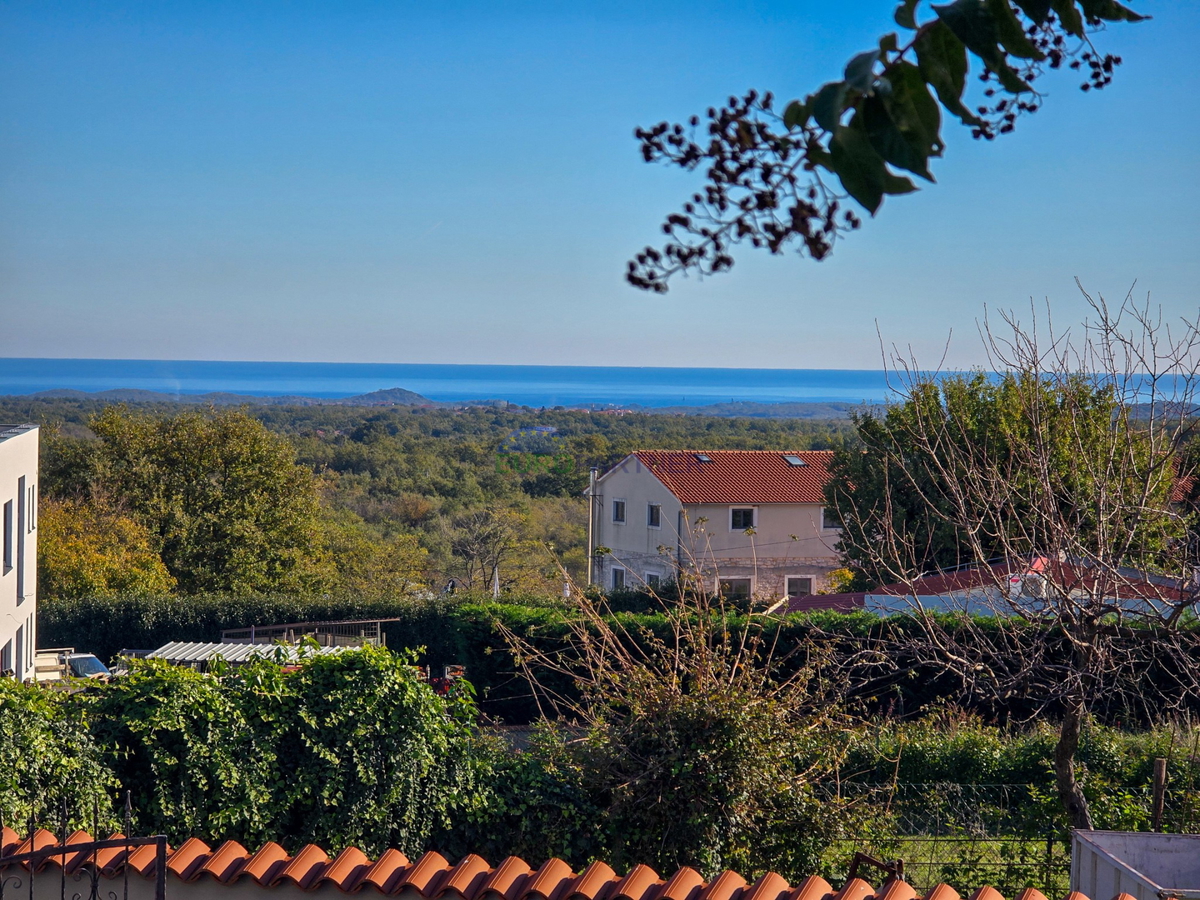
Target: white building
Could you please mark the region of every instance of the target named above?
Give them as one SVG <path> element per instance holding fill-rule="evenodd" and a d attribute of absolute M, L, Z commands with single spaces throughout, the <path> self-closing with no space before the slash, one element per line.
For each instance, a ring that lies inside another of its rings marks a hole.
<path fill-rule="evenodd" d="M 832 451 L 637 451 L 597 479 L 591 490 L 591 548 L 594 558 L 592 581 L 607 590 L 648 586 L 683 575 L 699 577 L 705 586 L 730 596 L 803 597 L 825 587 L 828 573 L 839 565 L 836 547 L 841 531 L 825 510 L 824 492 Z"/>
<path fill-rule="evenodd" d="M 19 681 L 32 677 L 36 643 L 37 481 L 39 434 L 37 425 L 0 425 L 0 549 L 2 556 L 0 567 L 0 672 L 12 672 Z"/>

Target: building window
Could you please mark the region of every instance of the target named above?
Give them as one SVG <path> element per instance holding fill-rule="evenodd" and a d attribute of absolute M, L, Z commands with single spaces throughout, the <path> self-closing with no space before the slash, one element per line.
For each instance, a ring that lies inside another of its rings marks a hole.
<path fill-rule="evenodd" d="M 13 647 L 11 639 L 4 644 L 0 652 L 0 675 L 5 675 L 12 671 L 15 674 L 13 667 Z"/>
<path fill-rule="evenodd" d="M 647 511 L 647 523 L 649 528 L 661 528 L 661 506 L 658 504 L 648 504 Z"/>
<path fill-rule="evenodd" d="M 742 531 L 755 527 L 755 508 L 731 508 L 731 530 Z"/>
<path fill-rule="evenodd" d="M 841 522 L 836 512 L 830 508 L 822 507 L 822 528 L 826 530 L 843 528 Z"/>
<path fill-rule="evenodd" d="M 626 501 L 622 499 L 614 499 L 612 505 L 612 522 L 623 525 L 626 521 Z"/>
<path fill-rule="evenodd" d="M 752 589 L 750 578 L 724 578 L 719 580 L 718 589 L 721 596 L 729 600 L 747 600 L 751 597 Z"/>
<path fill-rule="evenodd" d="M 660 574 L 652 572 L 647 572 L 645 580 L 648 588 L 653 589 L 657 589 L 661 584 L 661 578 Z"/>
<path fill-rule="evenodd" d="M 13 504 L 11 500 L 4 503 L 3 510 L 3 573 L 7 574 L 13 567 L 13 557 L 14 553 L 13 540 Z"/>
<path fill-rule="evenodd" d="M 813 579 L 809 577 L 789 576 L 786 581 L 787 595 L 789 599 L 793 599 L 811 595 L 813 592 Z"/>
<path fill-rule="evenodd" d="M 36 530 L 37 510 L 37 500 L 36 485 L 29 485 L 28 492 L 27 510 L 28 530 L 31 533 Z"/>
<path fill-rule="evenodd" d="M 611 572 L 611 589 L 615 591 L 625 589 L 625 569 L 620 567 L 614 567 Z"/>

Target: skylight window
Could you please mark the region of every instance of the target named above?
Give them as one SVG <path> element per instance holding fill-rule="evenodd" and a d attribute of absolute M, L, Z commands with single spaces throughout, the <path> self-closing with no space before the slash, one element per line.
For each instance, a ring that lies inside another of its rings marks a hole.
<path fill-rule="evenodd" d="M 798 467 L 806 466 L 807 464 L 803 459 L 795 455 L 784 455 L 783 459 L 789 466 Z"/>
<path fill-rule="evenodd" d="M 710 456 L 702 453 L 698 453 L 694 456 L 699 462 L 704 463 L 708 463 L 713 461 Z"/>

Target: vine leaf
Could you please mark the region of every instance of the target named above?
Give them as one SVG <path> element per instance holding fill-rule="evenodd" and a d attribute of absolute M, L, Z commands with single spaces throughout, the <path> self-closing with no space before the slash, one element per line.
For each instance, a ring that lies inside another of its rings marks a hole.
<path fill-rule="evenodd" d="M 894 14 L 894 20 L 898 26 L 911 30 L 916 30 L 915 9 L 920 0 L 905 0 L 897 8 Z"/>
<path fill-rule="evenodd" d="M 849 89 L 862 93 L 867 93 L 873 87 L 875 79 L 874 66 L 879 61 L 881 53 L 878 49 L 858 54 L 850 60 L 845 69 L 844 75 L 846 84 Z"/>
<path fill-rule="evenodd" d="M 947 25 L 969 50 L 981 59 L 995 73 L 1006 90 L 1015 94 L 1032 90 L 1006 62 L 1006 53 L 999 47 L 1000 36 L 996 21 L 983 0 L 957 0 L 952 4 L 932 7 L 939 19 Z"/>
<path fill-rule="evenodd" d="M 888 171 L 884 160 L 873 147 L 865 129 L 862 114 L 856 114 L 848 126 L 839 128 L 830 142 L 831 164 L 848 194 L 874 215 L 881 204 L 884 194 L 901 194 L 913 191 L 915 187 L 909 179 L 895 175 Z"/>
<path fill-rule="evenodd" d="M 917 66 L 907 63 L 896 63 L 886 76 L 892 88 L 888 93 L 881 92 L 865 100 L 862 107 L 863 123 L 872 146 L 885 161 L 929 180 L 934 180 L 928 168 L 928 157 L 941 155 L 942 148 L 940 133 L 941 120 L 938 104 L 930 94 Z"/>
<path fill-rule="evenodd" d="M 978 127 L 985 123 L 962 103 L 961 99 L 965 86 L 968 63 L 965 45 L 955 35 L 944 22 L 939 21 L 932 24 L 916 41 L 915 48 L 920 73 L 935 90 L 942 105 L 965 124 Z"/>
<path fill-rule="evenodd" d="M 847 85 L 843 82 L 832 82 L 823 86 L 809 102 L 813 117 L 824 130 L 832 132 L 838 128 L 844 108 Z"/>
<path fill-rule="evenodd" d="M 986 4 L 996 26 L 1000 43 L 1008 53 L 1017 58 L 1041 61 L 1045 59 L 1045 54 L 1034 45 L 1026 35 L 1020 21 L 1007 0 L 986 0 Z"/>
<path fill-rule="evenodd" d="M 1147 19 L 1150 17 L 1136 13 L 1115 0 L 1079 0 L 1087 17 L 1109 21 L 1118 21 L 1139 22 Z"/>

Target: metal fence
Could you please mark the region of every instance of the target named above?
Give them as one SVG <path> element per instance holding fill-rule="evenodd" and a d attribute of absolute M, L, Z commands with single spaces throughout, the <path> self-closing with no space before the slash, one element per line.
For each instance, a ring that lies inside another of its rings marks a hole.
<path fill-rule="evenodd" d="M 131 808 L 128 793 L 126 799 L 123 832 L 109 839 L 73 840 L 68 844 L 68 811 L 64 801 L 56 843 L 38 848 L 33 839 L 38 830 L 32 814 L 25 824 L 29 850 L 5 854 L 0 846 L 0 900 L 43 900 L 57 892 L 60 900 L 129 900 L 129 857 L 139 847 L 154 846 L 155 900 L 166 900 L 167 840 L 164 835 L 137 837 L 130 835 Z M 102 869 L 99 853 L 109 850 L 121 850 L 120 894 L 113 890 L 113 881 L 105 878 L 102 891 Z M 94 809 L 91 835 L 95 838 L 101 827 L 98 809 Z M 54 857 L 59 861 L 57 873 L 44 871 L 43 866 Z M 6 824 L 0 816 L 0 834 Z"/>

